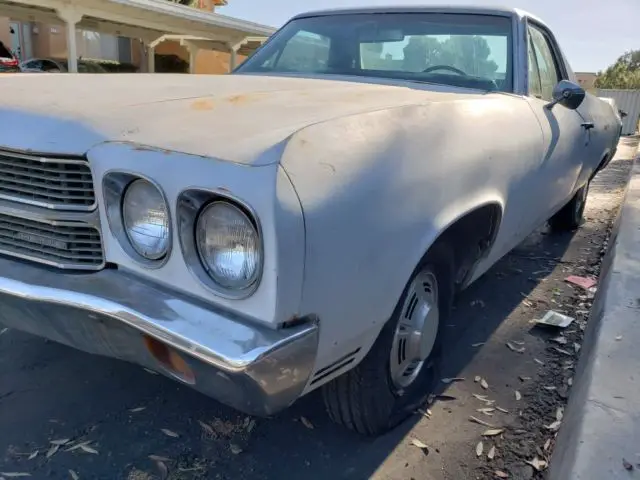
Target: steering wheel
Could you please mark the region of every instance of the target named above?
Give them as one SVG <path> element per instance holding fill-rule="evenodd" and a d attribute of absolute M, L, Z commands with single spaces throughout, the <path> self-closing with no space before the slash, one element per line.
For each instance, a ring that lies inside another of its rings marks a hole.
<path fill-rule="evenodd" d="M 465 72 L 455 67 L 447 65 L 434 65 L 423 70 L 423 73 L 429 73 L 436 70 L 448 70 L 463 76 L 469 76 Z"/>

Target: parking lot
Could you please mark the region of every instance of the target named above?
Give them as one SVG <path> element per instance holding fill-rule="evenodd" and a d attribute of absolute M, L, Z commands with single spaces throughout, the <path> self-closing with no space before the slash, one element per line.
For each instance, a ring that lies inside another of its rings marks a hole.
<path fill-rule="evenodd" d="M 492 479 L 502 471 L 511 479 L 536 478 L 553 450 L 555 428 L 547 428 L 559 418 L 569 392 L 591 298 L 563 280 L 569 275 L 597 275 L 606 240 L 621 200 L 637 140 L 622 139 L 617 158 L 592 183 L 585 223 L 575 235 L 551 236 L 541 228 L 458 298 L 456 311 L 447 329 L 447 365 L 441 390 L 429 410 L 423 410 L 393 432 L 375 440 L 358 437 L 331 424 L 324 413 L 320 396 L 315 394 L 301 400 L 289 410 L 271 419 L 251 419 L 168 379 L 129 364 L 92 356 L 9 329 L 0 332 L 0 473 L 29 473 L 34 479 L 267 479 L 294 478 L 317 479 Z M 570 314 L 577 319 L 566 334 L 567 344 L 551 342 L 553 335 L 531 324 L 551 309 Z M 503 430 L 497 436 L 481 437 L 488 428 Z"/>

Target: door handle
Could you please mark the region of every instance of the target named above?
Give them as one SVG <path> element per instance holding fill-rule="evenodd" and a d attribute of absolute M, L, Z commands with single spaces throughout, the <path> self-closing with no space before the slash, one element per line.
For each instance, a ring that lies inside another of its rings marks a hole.
<path fill-rule="evenodd" d="M 586 130 L 589 130 L 595 128 L 595 124 L 592 122 L 585 122 L 580 125 Z"/>

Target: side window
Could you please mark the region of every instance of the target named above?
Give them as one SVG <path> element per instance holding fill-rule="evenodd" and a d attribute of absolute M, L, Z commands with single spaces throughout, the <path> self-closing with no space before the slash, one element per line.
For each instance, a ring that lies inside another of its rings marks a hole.
<path fill-rule="evenodd" d="M 331 42 L 329 38 L 309 32 L 303 31 L 298 31 L 287 43 L 279 57 L 269 59 L 263 67 L 269 68 L 277 66 L 279 69 L 292 70 L 302 72 L 306 71 L 310 72 L 327 70 Z"/>
<path fill-rule="evenodd" d="M 528 45 L 528 62 L 529 66 L 528 71 L 528 75 L 529 95 L 538 98 L 542 99 L 542 89 L 539 69 L 536 58 L 532 41 L 529 38 Z"/>
<path fill-rule="evenodd" d="M 534 52 L 538 67 L 541 85 L 542 99 L 551 101 L 553 96 L 552 93 L 555 86 L 561 79 L 561 75 L 557 67 L 558 63 L 554 57 L 553 51 L 547 38 L 542 31 L 534 26 L 529 25 L 529 35 Z"/>

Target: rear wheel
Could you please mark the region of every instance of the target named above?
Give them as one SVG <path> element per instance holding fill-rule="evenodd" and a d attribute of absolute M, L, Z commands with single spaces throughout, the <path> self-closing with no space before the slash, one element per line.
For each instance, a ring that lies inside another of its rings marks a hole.
<path fill-rule="evenodd" d="M 588 183 L 578 190 L 570 202 L 566 205 L 552 217 L 548 221 L 549 226 L 553 232 L 564 232 L 576 230 L 580 225 L 582 221 L 589 189 L 589 183 Z"/>
<path fill-rule="evenodd" d="M 435 247 L 427 256 L 412 276 L 391 318 L 367 355 L 358 366 L 323 387 L 323 397 L 329 414 L 333 421 L 359 433 L 367 435 L 377 435 L 385 432 L 397 425 L 423 403 L 436 385 L 440 377 L 439 372 L 442 353 L 440 332 L 450 309 L 453 290 L 453 265 L 451 251 L 444 247 Z"/>

